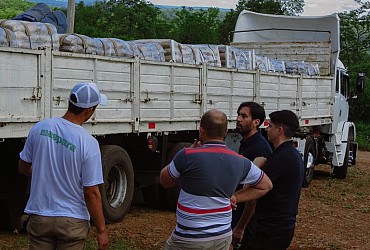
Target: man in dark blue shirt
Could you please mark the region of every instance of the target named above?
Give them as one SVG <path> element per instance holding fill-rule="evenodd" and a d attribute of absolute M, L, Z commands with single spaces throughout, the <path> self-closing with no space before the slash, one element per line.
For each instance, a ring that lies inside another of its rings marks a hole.
<path fill-rule="evenodd" d="M 266 128 L 268 139 L 274 146 L 274 152 L 262 168 L 265 173 L 270 177 L 274 187 L 269 193 L 257 201 L 255 212 L 247 227 L 245 234 L 247 238 L 246 249 L 267 249 L 271 250 L 278 249 L 287 249 L 291 243 L 294 233 L 296 218 L 298 211 L 298 206 L 304 174 L 304 170 L 302 158 L 299 153 L 294 147 L 292 141 L 292 137 L 299 126 L 299 122 L 296 116 L 292 111 L 283 110 L 274 112 L 269 115 L 270 119 L 268 127 Z M 238 223 L 237 227 L 233 230 L 243 232 L 245 225 Z"/>
<path fill-rule="evenodd" d="M 237 131 L 241 134 L 243 138 L 240 145 L 239 153 L 251 161 L 253 161 L 257 157 L 263 157 L 268 158 L 272 154 L 272 150 L 267 140 L 262 135 L 259 130 L 259 128 L 265 120 L 265 111 L 262 106 L 255 102 L 242 102 L 237 111 L 237 123 L 236 125 Z M 234 228 L 237 224 L 242 215 L 244 210 L 246 210 L 245 214 L 246 213 L 253 214 L 248 210 L 254 211 L 255 201 L 251 201 L 246 204 L 242 203 L 238 204 L 237 208 L 232 213 L 232 228 Z M 246 239 L 242 240 L 242 236 L 234 233 L 234 244 L 241 242 L 242 246 L 246 244 Z M 243 186 L 239 184 L 237 190 L 241 189 Z"/>

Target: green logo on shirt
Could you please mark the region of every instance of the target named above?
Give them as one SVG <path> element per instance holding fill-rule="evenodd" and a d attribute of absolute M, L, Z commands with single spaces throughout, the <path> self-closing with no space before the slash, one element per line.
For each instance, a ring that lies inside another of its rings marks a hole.
<path fill-rule="evenodd" d="M 52 139 L 58 144 L 60 144 L 67 148 L 73 152 L 75 152 L 76 148 L 76 146 L 65 139 L 54 133 L 48 130 L 44 129 L 42 129 L 40 135 L 48 137 Z"/>

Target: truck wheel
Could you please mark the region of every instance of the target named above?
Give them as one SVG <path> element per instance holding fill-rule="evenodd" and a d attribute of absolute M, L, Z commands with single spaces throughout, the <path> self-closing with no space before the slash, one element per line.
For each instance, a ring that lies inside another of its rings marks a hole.
<path fill-rule="evenodd" d="M 134 174 L 132 164 L 129 156 L 123 148 L 115 145 L 103 145 L 101 148 L 103 170 L 104 184 L 100 185 L 99 188 L 101 193 L 103 210 L 106 222 L 111 223 L 117 222 L 123 219 L 128 212 L 130 208 L 133 197 L 134 189 Z"/>
<path fill-rule="evenodd" d="M 177 207 L 178 198 L 180 190 L 180 188 L 178 184 L 177 185 L 171 188 L 164 189 L 164 198 L 168 209 L 172 211 L 175 211 Z M 176 154 L 177 152 L 186 147 L 189 147 L 193 144 L 185 142 L 179 142 L 181 143 L 176 143 L 168 152 L 166 158 L 166 164 L 169 164 L 172 160 Z"/>
<path fill-rule="evenodd" d="M 313 178 L 315 165 L 315 147 L 313 139 L 311 137 L 307 137 L 305 146 L 304 155 L 304 169 L 305 167 L 304 173 L 305 175 L 303 181 L 302 187 L 308 187 Z"/>
<path fill-rule="evenodd" d="M 346 178 L 349 162 L 349 153 L 350 143 L 348 140 L 347 143 L 344 160 L 342 166 L 334 166 L 333 170 L 333 174 L 335 178 L 341 179 L 345 179 Z"/>

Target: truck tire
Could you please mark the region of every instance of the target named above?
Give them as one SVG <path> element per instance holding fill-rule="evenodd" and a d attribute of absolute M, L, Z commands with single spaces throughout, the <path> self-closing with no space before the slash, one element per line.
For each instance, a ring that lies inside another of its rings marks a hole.
<path fill-rule="evenodd" d="M 333 174 L 335 178 L 340 179 L 345 179 L 347 174 L 349 162 L 349 153 L 350 143 L 348 140 L 347 143 L 344 160 L 342 166 L 334 166 L 333 169 Z"/>
<path fill-rule="evenodd" d="M 311 137 L 307 137 L 306 140 L 305 148 L 304 153 L 304 177 L 302 187 L 306 188 L 307 187 L 308 187 L 311 182 L 313 178 L 315 165 L 315 158 L 316 154 L 314 141 Z"/>
<path fill-rule="evenodd" d="M 164 189 L 164 197 L 167 208 L 172 211 L 175 211 L 177 207 L 178 198 L 180 190 L 180 188 L 178 184 L 172 188 L 168 188 Z M 189 147 L 193 144 L 185 142 L 179 142 L 181 143 L 176 143 L 168 152 L 166 158 L 166 164 L 169 164 L 172 160 L 176 154 L 177 152 L 186 147 Z"/>
<path fill-rule="evenodd" d="M 106 222 L 111 223 L 121 221 L 128 212 L 131 206 L 134 192 L 134 174 L 132 164 L 129 156 L 123 148 L 115 145 L 101 145 L 101 151 L 103 170 L 104 184 L 100 185 L 99 188 L 101 193 L 103 210 Z"/>

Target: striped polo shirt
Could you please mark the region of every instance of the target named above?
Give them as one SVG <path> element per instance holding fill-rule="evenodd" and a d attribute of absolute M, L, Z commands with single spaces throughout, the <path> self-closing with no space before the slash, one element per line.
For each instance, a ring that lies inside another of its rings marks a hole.
<path fill-rule="evenodd" d="M 257 185 L 261 180 L 264 174 L 260 169 L 247 159 L 226 147 L 225 143 L 219 142 L 207 142 L 203 146 L 196 148 L 186 148 L 179 151 L 169 166 L 168 170 L 170 175 L 175 179 L 179 179 L 181 188 L 177 208 L 177 224 L 173 234 L 174 237 L 188 241 L 205 241 L 222 238 L 231 235 L 231 207 L 229 199 L 235 190 L 238 184 Z"/>

